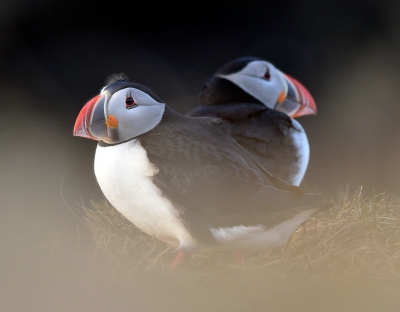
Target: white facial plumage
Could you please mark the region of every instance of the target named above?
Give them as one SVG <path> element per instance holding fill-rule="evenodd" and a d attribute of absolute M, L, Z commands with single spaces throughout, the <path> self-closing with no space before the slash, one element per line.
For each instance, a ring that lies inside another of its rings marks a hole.
<path fill-rule="evenodd" d="M 128 87 L 120 90 L 111 95 L 105 107 L 106 112 L 106 116 L 114 116 L 118 121 L 118 126 L 111 131 L 118 131 L 118 137 L 120 141 L 125 141 L 134 138 L 151 130 L 161 121 L 165 108 L 165 104 L 157 101 L 148 94 L 138 89 L 132 87 Z M 132 97 L 136 105 L 133 105 L 129 107 L 126 104 L 127 97 Z M 114 142 L 107 142 L 107 139 L 103 139 L 108 143 L 116 143 Z"/>
<path fill-rule="evenodd" d="M 274 109 L 281 93 L 284 89 L 285 95 L 287 92 L 287 86 L 283 74 L 270 63 L 265 61 L 257 60 L 249 63 L 241 70 L 235 73 L 227 75 L 217 75 L 220 77 L 229 80 L 260 101 L 266 106 L 272 109 Z"/>

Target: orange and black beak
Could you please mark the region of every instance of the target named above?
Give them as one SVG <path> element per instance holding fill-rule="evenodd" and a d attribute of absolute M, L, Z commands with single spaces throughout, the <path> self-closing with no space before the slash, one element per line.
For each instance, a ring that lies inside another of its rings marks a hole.
<path fill-rule="evenodd" d="M 115 136 L 118 124 L 118 120 L 113 116 L 108 114 L 108 103 L 111 95 L 108 91 L 104 91 L 92 99 L 82 108 L 76 120 L 73 132 L 73 135 L 100 141 L 100 140 L 109 141 L 111 136 Z"/>
<path fill-rule="evenodd" d="M 95 140 L 100 140 L 92 134 L 91 129 L 92 124 L 93 126 L 93 121 L 94 113 L 95 109 L 93 108 L 98 107 L 99 98 L 100 100 L 103 95 L 98 95 L 85 104 L 85 106 L 81 110 L 76 120 L 73 132 L 73 136 L 78 136 Z M 103 124 L 105 120 L 104 118 Z"/>
<path fill-rule="evenodd" d="M 287 96 L 281 96 L 276 105 L 275 109 L 284 112 L 290 116 L 290 117 L 295 118 L 302 116 L 316 114 L 317 110 L 316 104 L 313 98 L 307 89 L 298 81 L 292 77 L 286 74 L 282 73 L 285 84 L 286 89 L 283 93 Z"/>

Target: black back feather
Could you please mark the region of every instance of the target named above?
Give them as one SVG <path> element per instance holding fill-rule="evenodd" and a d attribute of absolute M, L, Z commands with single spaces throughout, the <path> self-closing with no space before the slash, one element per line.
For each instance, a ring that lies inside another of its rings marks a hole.
<path fill-rule="evenodd" d="M 117 82 L 127 82 L 129 81 L 129 77 L 126 74 L 122 73 L 116 73 L 109 75 L 106 79 L 105 86 L 109 86 L 109 85 L 114 83 Z"/>

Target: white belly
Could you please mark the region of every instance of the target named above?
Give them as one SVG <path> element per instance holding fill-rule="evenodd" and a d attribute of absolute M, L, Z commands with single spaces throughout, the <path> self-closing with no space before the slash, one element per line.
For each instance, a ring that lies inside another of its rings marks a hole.
<path fill-rule="evenodd" d="M 296 120 L 292 118 L 292 122 L 294 126 L 297 131 L 292 131 L 292 135 L 294 143 L 297 149 L 297 156 L 299 157 L 297 170 L 295 172 L 291 172 L 291 178 L 292 184 L 299 186 L 301 182 L 304 177 L 309 161 L 310 149 L 308 140 L 305 132 L 303 128 L 300 123 Z"/>
<path fill-rule="evenodd" d="M 96 151 L 94 169 L 97 180 L 102 191 L 111 204 L 125 217 L 136 226 L 144 232 L 170 244 L 191 249 L 196 244 L 194 240 L 186 229 L 179 217 L 178 211 L 174 208 L 169 200 L 162 195 L 160 190 L 156 187 L 152 181 L 152 177 L 157 173 L 157 169 L 148 160 L 146 151 L 136 139 L 131 141 L 113 146 L 104 147 L 98 146 Z"/>

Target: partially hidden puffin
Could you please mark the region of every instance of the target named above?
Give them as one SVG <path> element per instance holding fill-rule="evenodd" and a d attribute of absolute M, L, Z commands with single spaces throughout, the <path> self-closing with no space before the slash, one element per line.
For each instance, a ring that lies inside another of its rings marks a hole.
<path fill-rule="evenodd" d="M 200 116 L 217 117 L 228 121 L 231 128 L 232 136 L 243 146 L 251 152 L 266 169 L 276 176 L 294 185 L 300 185 L 309 163 L 310 147 L 305 131 L 299 122 L 293 118 L 317 113 L 317 109 L 314 99 L 305 87 L 295 79 L 279 70 L 272 64 L 262 59 L 254 57 L 240 57 L 225 64 L 210 77 L 203 86 L 199 98 L 199 106 L 189 111 L 186 115 L 196 117 Z"/>
<path fill-rule="evenodd" d="M 189 252 L 205 248 L 217 248 L 228 251 L 254 251 L 283 246 L 298 227 L 314 213 L 332 206 L 322 195 L 311 193 L 305 194 L 301 188 L 287 183 L 275 177 L 262 167 L 260 163 L 230 135 L 224 121 L 218 118 L 185 116 L 174 111 L 146 86 L 128 81 L 127 75 L 119 74 L 110 77 L 106 86 L 82 108 L 76 120 L 73 135 L 98 141 L 94 163 L 95 176 L 104 195 L 119 212 L 142 231 L 181 250 Z"/>

